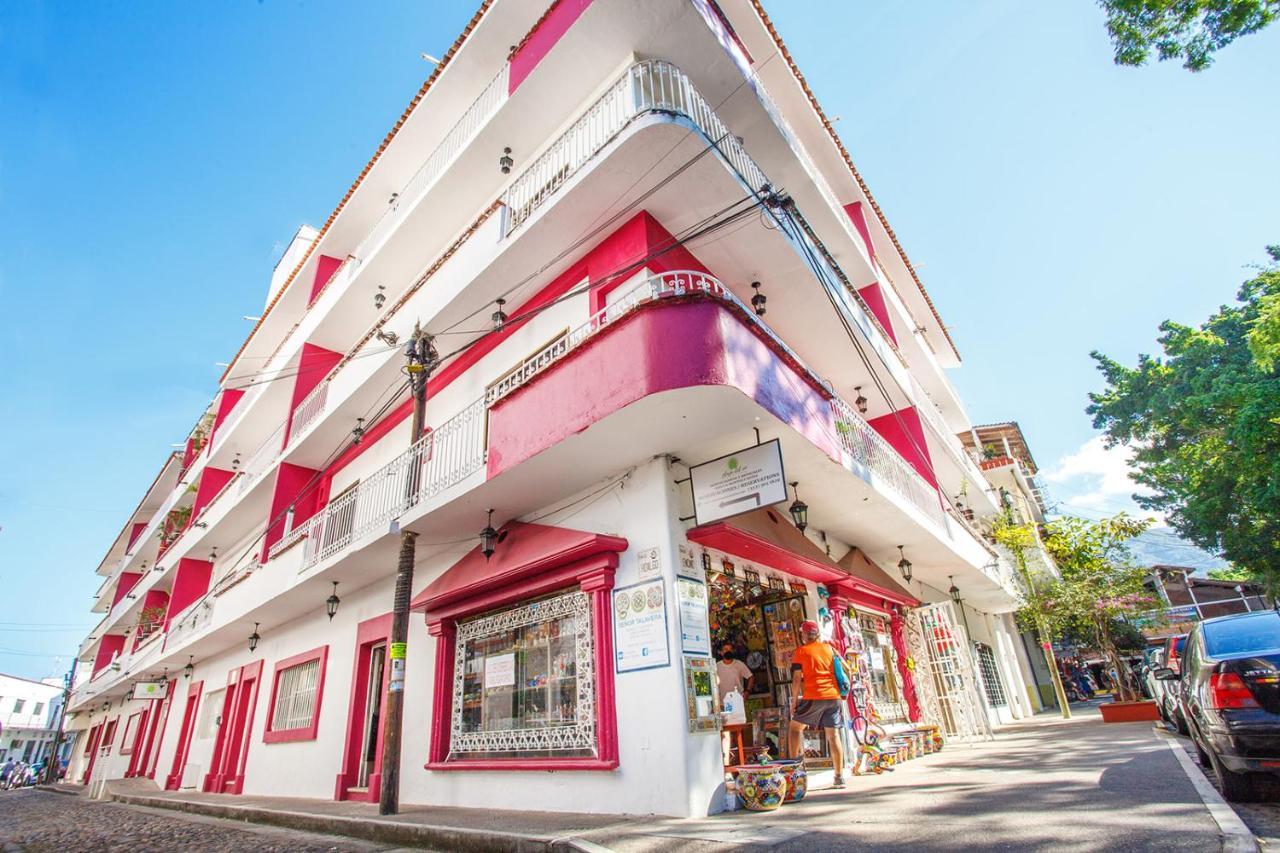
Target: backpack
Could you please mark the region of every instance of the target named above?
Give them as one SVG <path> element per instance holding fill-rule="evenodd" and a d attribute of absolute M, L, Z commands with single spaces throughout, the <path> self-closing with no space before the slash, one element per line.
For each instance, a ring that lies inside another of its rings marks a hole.
<path fill-rule="evenodd" d="M 839 693 L 842 699 L 847 697 L 851 689 L 851 685 L 849 676 L 845 669 L 845 665 L 839 653 L 832 647 L 832 667 Z"/>

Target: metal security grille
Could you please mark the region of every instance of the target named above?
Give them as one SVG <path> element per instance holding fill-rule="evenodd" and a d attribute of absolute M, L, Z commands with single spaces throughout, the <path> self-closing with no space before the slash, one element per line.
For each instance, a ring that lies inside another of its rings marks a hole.
<path fill-rule="evenodd" d="M 911 647 L 917 688 L 923 700 L 928 721 L 938 724 L 948 736 L 963 741 L 986 740 L 992 737 L 989 720 L 976 684 L 976 675 L 966 633 L 955 617 L 952 602 L 942 602 L 913 609 L 907 613 L 908 641 Z"/>
<path fill-rule="evenodd" d="M 987 699 L 990 705 L 994 707 L 1004 707 L 1008 706 L 1008 700 L 996 666 L 993 650 L 987 644 L 977 643 L 976 647 L 981 678 Z"/>
<path fill-rule="evenodd" d="M 277 731 L 304 728 L 310 725 L 313 717 L 316 698 L 317 679 L 319 671 L 319 660 L 313 660 L 287 668 L 282 671 L 278 680 L 273 717 L 271 723 L 271 731 Z"/>

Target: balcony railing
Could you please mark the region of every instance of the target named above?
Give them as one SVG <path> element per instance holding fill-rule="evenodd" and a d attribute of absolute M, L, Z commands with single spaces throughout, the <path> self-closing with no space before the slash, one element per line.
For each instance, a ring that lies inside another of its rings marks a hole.
<path fill-rule="evenodd" d="M 325 412 L 330 382 L 326 380 L 319 383 L 295 408 L 292 417 L 289 430 L 289 438 L 291 442 L 297 437 L 302 435 L 310 425 L 314 422 Z"/>
<path fill-rule="evenodd" d="M 301 569 L 305 570 L 339 553 L 368 536 L 386 532 L 391 521 L 422 501 L 429 500 L 482 468 L 486 457 L 485 431 L 487 411 L 483 400 L 477 400 L 420 439 L 405 452 L 352 489 L 334 499 L 324 510 L 296 528 L 297 538 L 306 539 Z M 271 556 L 281 553 L 285 548 L 273 549 Z"/>
<path fill-rule="evenodd" d="M 282 451 L 282 443 L 286 424 L 282 423 L 254 452 L 244 464 L 237 488 L 238 495 L 247 492 L 260 475 L 266 471 Z"/>
<path fill-rule="evenodd" d="M 674 66 L 664 61 L 645 61 L 632 66 L 567 130 L 516 179 L 500 199 L 509 210 L 508 231 L 518 227 L 550 196 L 631 122 L 643 114 L 658 111 L 676 113 L 693 122 L 720 151 L 754 191 L 759 191 L 767 182 L 766 178 L 684 74 Z"/>
<path fill-rule="evenodd" d="M 166 635 L 165 648 L 174 648 L 201 633 L 208 627 L 212 620 L 213 602 L 211 598 L 206 597 L 193 604 L 185 610 L 171 623 Z"/>

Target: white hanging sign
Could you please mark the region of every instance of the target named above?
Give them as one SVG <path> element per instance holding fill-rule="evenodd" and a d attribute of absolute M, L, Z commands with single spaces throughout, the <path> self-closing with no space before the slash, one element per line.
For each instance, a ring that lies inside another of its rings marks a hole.
<path fill-rule="evenodd" d="M 786 501 L 787 496 L 780 442 L 775 439 L 692 467 L 690 471 L 696 521 L 700 525 Z"/>

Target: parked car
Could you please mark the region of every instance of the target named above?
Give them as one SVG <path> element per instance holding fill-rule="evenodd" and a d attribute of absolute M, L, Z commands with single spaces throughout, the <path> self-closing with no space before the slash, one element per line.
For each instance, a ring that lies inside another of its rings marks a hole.
<path fill-rule="evenodd" d="M 1153 699 L 1157 704 L 1158 712 L 1164 721 L 1184 735 L 1188 733 L 1187 724 L 1180 711 L 1177 683 L 1153 677 Z M 1188 634 L 1182 634 L 1167 639 L 1162 649 L 1156 653 L 1157 663 L 1153 662 L 1153 667 L 1166 667 L 1180 676 L 1183 651 Z"/>
<path fill-rule="evenodd" d="M 1190 631 L 1185 645 L 1180 676 L 1167 666 L 1157 671 L 1157 677 L 1175 687 L 1180 709 L 1203 766 L 1212 769 L 1227 800 L 1251 800 L 1256 794 L 1256 775 L 1262 773 L 1280 776 L 1280 613 L 1269 610 L 1204 620 Z"/>

